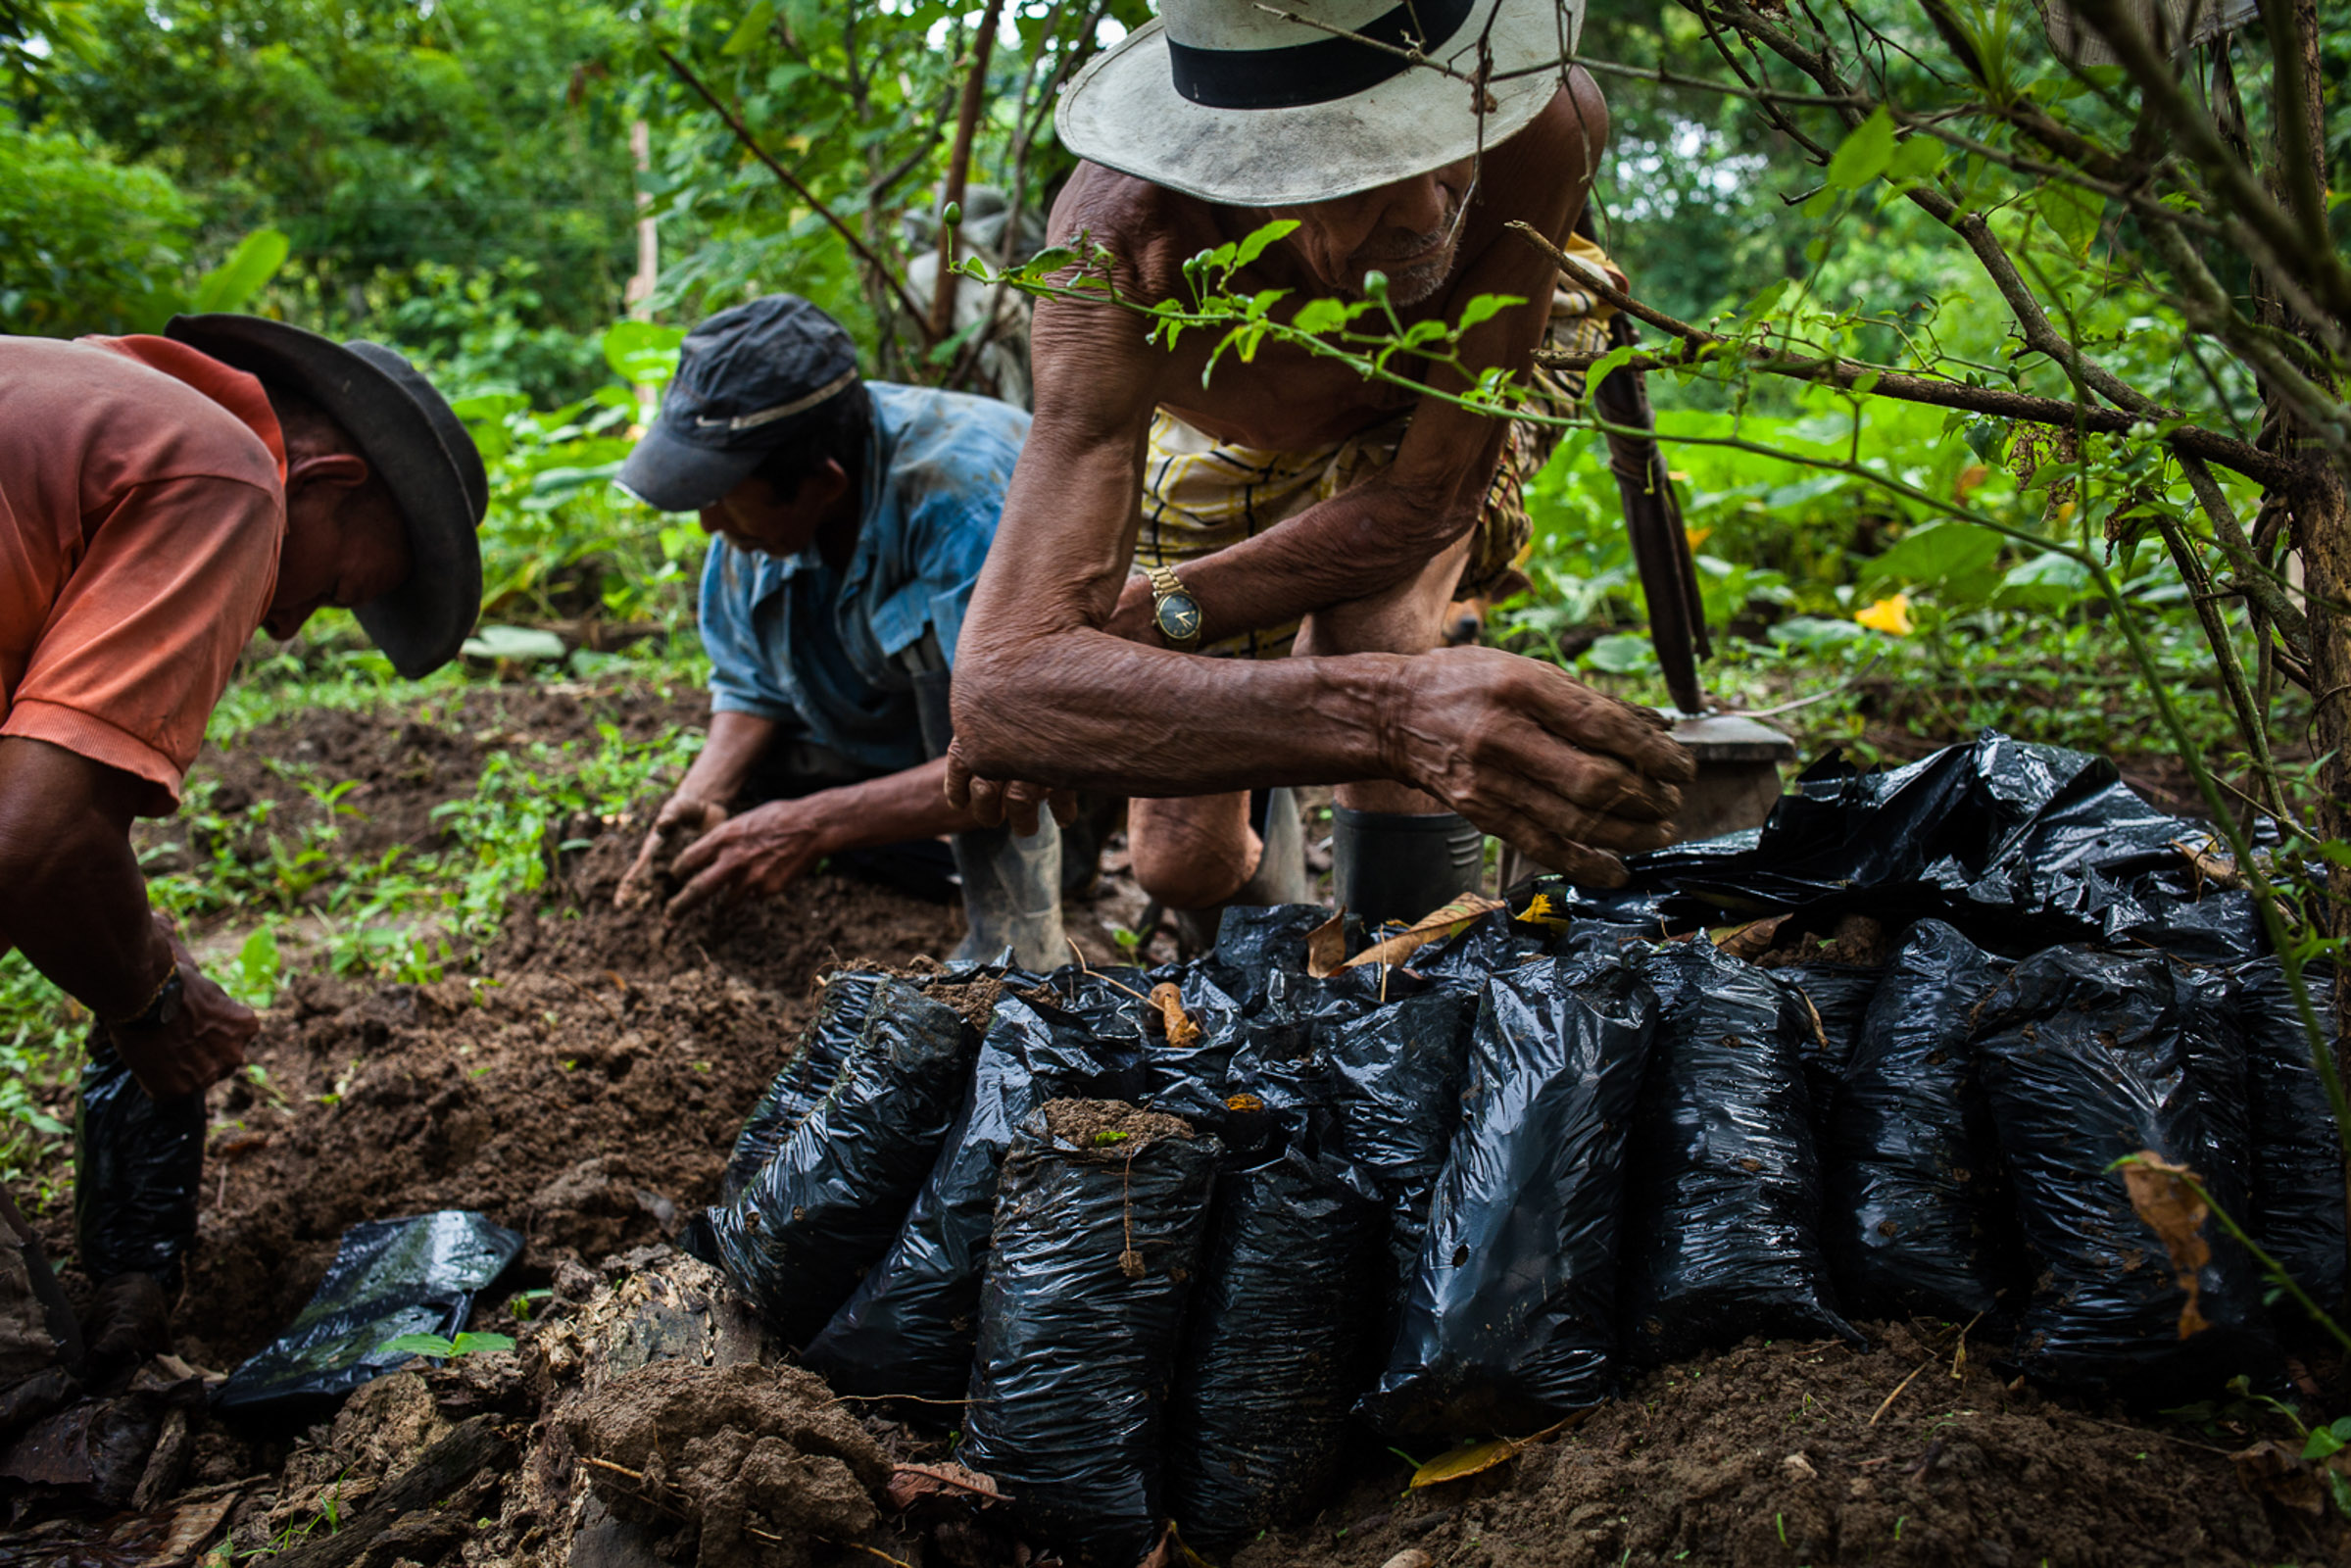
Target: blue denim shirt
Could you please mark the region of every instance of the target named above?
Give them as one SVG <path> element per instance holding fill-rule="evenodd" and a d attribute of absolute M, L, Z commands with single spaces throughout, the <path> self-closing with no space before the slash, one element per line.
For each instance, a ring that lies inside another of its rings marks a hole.
<path fill-rule="evenodd" d="M 712 710 L 745 712 L 780 721 L 797 736 L 829 748 L 880 773 L 903 770 L 924 761 L 908 671 L 897 657 L 931 630 L 951 662 L 965 608 L 996 529 L 1011 472 L 1030 424 L 1030 415 L 989 398 L 870 381 L 874 427 L 862 480 L 863 510 L 856 548 L 845 572 L 826 565 L 814 549 L 779 560 L 712 539 L 701 583 L 700 623 L 711 669 Z"/>

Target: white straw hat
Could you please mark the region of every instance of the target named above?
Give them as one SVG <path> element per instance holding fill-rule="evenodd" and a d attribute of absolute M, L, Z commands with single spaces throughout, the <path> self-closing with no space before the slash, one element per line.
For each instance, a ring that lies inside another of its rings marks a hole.
<path fill-rule="evenodd" d="M 1562 77 L 1554 63 L 1575 48 L 1585 0 L 1165 0 L 1160 19 L 1138 29 L 1080 72 L 1058 104 L 1056 122 L 1062 144 L 1084 159 L 1211 202 L 1239 206 L 1285 206 L 1328 200 L 1426 172 L 1496 144 L 1526 126 L 1553 97 Z M 1398 51 L 1416 46 L 1443 70 L 1412 64 Z M 1473 82 L 1484 62 L 1489 74 L 1484 105 Z"/>

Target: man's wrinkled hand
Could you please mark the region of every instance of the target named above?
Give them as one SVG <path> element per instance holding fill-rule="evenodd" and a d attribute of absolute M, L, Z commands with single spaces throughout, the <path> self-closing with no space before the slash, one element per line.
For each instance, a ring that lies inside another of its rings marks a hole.
<path fill-rule="evenodd" d="M 639 853 L 619 882 L 613 900 L 615 907 L 629 910 L 651 901 L 661 854 L 681 844 L 690 844 L 721 825 L 730 814 L 723 805 L 679 793 L 671 797 L 661 808 Z"/>
<path fill-rule="evenodd" d="M 1058 825 L 1068 826 L 1078 815 L 1077 796 L 1073 790 L 1056 789 L 1027 781 L 984 779 L 972 771 L 957 743 L 950 743 L 945 788 L 951 806 L 970 811 L 982 826 L 995 827 L 1010 823 L 1015 834 L 1023 838 L 1034 836 L 1040 828 L 1040 808 L 1048 808 Z"/>
<path fill-rule="evenodd" d="M 821 809 L 808 800 L 772 802 L 725 821 L 679 853 L 671 869 L 686 884 L 665 907 L 671 919 L 716 897 L 729 906 L 749 897 L 771 897 L 799 879 L 835 847 L 835 836 Z"/>
<path fill-rule="evenodd" d="M 143 1090 L 152 1098 L 161 1099 L 199 1093 L 228 1076 L 244 1063 L 246 1048 L 261 1027 L 258 1015 L 205 976 L 163 915 L 156 922 L 169 939 L 183 990 L 179 1009 L 171 1023 L 160 1027 L 110 1031 L 115 1048 Z"/>
<path fill-rule="evenodd" d="M 1671 736 L 1661 714 L 1595 692 L 1549 664 L 1496 650 L 1458 647 L 1403 660 L 1395 697 L 1383 705 L 1381 750 L 1394 777 L 1433 794 L 1472 822 L 1583 884 L 1614 888 L 1626 879 L 1618 855 L 1657 849 L 1672 841 L 1682 789 L 1695 778 L 1694 760 Z"/>

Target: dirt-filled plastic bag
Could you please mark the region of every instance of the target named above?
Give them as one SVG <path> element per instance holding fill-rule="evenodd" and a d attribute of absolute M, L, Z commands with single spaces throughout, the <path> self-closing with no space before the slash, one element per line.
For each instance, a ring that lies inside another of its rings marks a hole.
<path fill-rule="evenodd" d="M 785 1061 L 745 1119 L 719 1185 L 718 1204 L 731 1204 L 827 1094 L 864 1023 L 874 993 L 887 976 L 865 972 L 841 972 L 828 978 L 816 1012 L 793 1046 Z"/>
<path fill-rule="evenodd" d="M 445 1210 L 408 1218 L 367 1222 L 350 1228 L 339 1241 L 336 1256 L 311 1299 L 282 1336 L 232 1373 L 214 1397 L 220 1414 L 287 1431 L 326 1418 L 344 1396 L 367 1381 L 411 1362 L 418 1351 L 391 1345 L 406 1334 L 452 1338 L 465 1327 L 474 1295 L 492 1284 L 522 1250 L 524 1238 L 471 1211 Z"/>
<path fill-rule="evenodd" d="M 1160 1527 L 1163 1417 L 1186 1301 L 1196 1278 L 1221 1145 L 1179 1120 L 1115 1102 L 1051 1102 L 1022 1130 L 1004 1160 L 959 1459 L 1000 1482 L 1036 1544 L 1073 1551 L 1086 1561 L 1130 1568 L 1150 1550 Z"/>
<path fill-rule="evenodd" d="M 1373 1369 L 1386 1220 L 1384 1209 L 1347 1187 L 1327 1165 L 1293 1147 L 1264 1163 L 1221 1177 L 1168 1414 L 1166 1502 L 1187 1545 L 1217 1554 L 1268 1528 L 1311 1513 L 1329 1492 L 1343 1458 L 1349 1407 Z"/>
<path fill-rule="evenodd" d="M 1797 1032 L 1816 1144 L 1823 1143 L 1834 1115 L 1844 1070 L 1860 1040 L 1866 1014 L 1885 972 L 1883 967 L 1825 962 L 1786 965 L 1768 970 L 1781 984 L 1796 1016 Z"/>
<path fill-rule="evenodd" d="M 2015 1343 L 2024 1369 L 2055 1383 L 2159 1405 L 2202 1397 L 2238 1373 L 2264 1383 L 2278 1365 L 2250 1258 L 2208 1216 L 2191 1238 L 2210 1254 L 2184 1287 L 2160 1233 L 2136 1212 L 2115 1161 L 2147 1150 L 2169 1161 L 2197 1167 L 2216 1153 L 2206 1097 L 2226 1091 L 2193 1073 L 2175 970 L 2164 958 L 2060 947 L 2022 961 L 1986 1004 L 1973 1043 L 2022 1226 L 2042 1273 Z"/>
<path fill-rule="evenodd" d="M 1619 960 L 1586 957 L 1538 961 L 1492 977 L 1477 1016 L 1460 1122 L 1429 1210 L 1427 1229 L 1387 1368 L 1359 1408 L 1382 1431 L 1414 1434 L 1524 1433 L 1608 1396 L 1615 1373 L 1617 1264 L 1629 1125 L 1650 1049 L 1658 1009 L 1647 986 Z"/>
<path fill-rule="evenodd" d="M 1869 1005 L 1856 1049 L 1845 1067 L 1824 1149 L 1826 1248 L 1840 1302 L 1864 1317 L 1936 1316 L 1962 1321 L 1994 1309 L 2001 1293 L 2017 1284 L 2021 1254 L 1998 1175 L 1996 1135 L 1973 1069 L 1968 1040 L 1976 1012 L 2010 968 L 1941 921 L 1921 921 L 1907 936 Z"/>
<path fill-rule="evenodd" d="M 2324 1309 L 2340 1315 L 2351 1284 L 2346 1277 L 2345 1178 L 2342 1152 L 2329 1102 L 2310 1054 L 2308 1038 L 2279 960 L 2269 957 L 2239 966 L 2230 977 L 2230 1001 L 2243 1032 L 2248 1061 L 2252 1137 L 2250 1234 Z M 2328 1051 L 2335 1047 L 2330 975 L 2315 970 L 2305 975 Z M 2300 1317 L 2299 1309 L 2282 1303 L 2278 1308 L 2281 1323 Z"/>
<path fill-rule="evenodd" d="M 1130 1094 L 1140 1081 L 1140 1040 L 1097 1039 L 1077 1017 L 1048 1003 L 1007 994 L 997 1003 L 993 1024 L 983 1041 L 964 1104 L 888 1252 L 805 1351 L 802 1360 L 843 1394 L 909 1396 L 923 1400 L 957 1401 L 968 1384 L 1001 1166 L 1018 1129 L 1050 1100 Z"/>
<path fill-rule="evenodd" d="M 1323 1148 L 1348 1171 L 1350 1181 L 1387 1210 L 1389 1265 L 1385 1273 L 1392 1313 L 1398 1312 L 1419 1259 L 1432 1197 L 1461 1113 L 1459 1105 L 1477 999 L 1454 989 L 1441 989 L 1403 999 L 1353 1019 L 1328 1025 L 1315 1036 L 1315 1062 L 1328 1077 L 1320 1089 Z"/>
<path fill-rule="evenodd" d="M 1669 943 L 1638 963 L 1661 1004 L 1651 1064 L 1634 1114 L 1622 1300 L 1626 1351 L 1644 1362 L 1677 1359 L 1756 1334 L 1792 1338 L 1859 1338 L 1837 1310 L 1820 1248 L 1821 1185 L 1794 1018 L 1771 975 L 1722 954 L 1702 937 Z"/>
<path fill-rule="evenodd" d="M 785 1344 L 806 1345 L 844 1302 L 866 1270 L 889 1250 L 961 1105 L 977 1042 L 956 1012 L 898 980 L 884 980 L 833 1087 L 734 1202 L 708 1210 L 710 1238 L 722 1267 Z"/>
<path fill-rule="evenodd" d="M 203 1094 L 150 1098 L 105 1039 L 102 1026 L 92 1028 L 76 1114 L 74 1209 L 81 1267 L 94 1282 L 131 1273 L 154 1275 L 170 1291 L 176 1289 L 183 1260 L 196 1239 L 207 1119 Z"/>

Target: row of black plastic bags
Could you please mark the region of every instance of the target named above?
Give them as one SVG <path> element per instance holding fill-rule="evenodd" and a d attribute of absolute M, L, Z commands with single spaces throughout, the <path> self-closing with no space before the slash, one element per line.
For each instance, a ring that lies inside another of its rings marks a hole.
<path fill-rule="evenodd" d="M 1609 1395 L 1625 1363 L 1667 1360 L 1755 1334 L 1857 1338 L 1844 1315 L 1975 1314 L 2020 1304 L 2018 1361 L 2047 1379 L 2170 1398 L 2278 1362 L 2248 1259 L 2224 1241 L 2198 1279 L 2206 1331 L 2179 1338 L 2182 1287 L 2108 1166 L 2143 1149 L 2191 1165 L 2323 1300 L 2342 1293 L 2343 1187 L 2329 1121 L 2274 962 L 2197 970 L 2162 958 L 2062 947 L 2010 965 L 1935 920 L 1917 923 L 1888 966 L 1756 969 L 1696 937 L 1660 945 L 1598 921 L 1552 933 L 1497 913 L 1402 969 L 1308 978 L 1303 941 L 1321 909 L 1231 911 L 1214 954 L 1160 972 L 1008 974 L 986 1035 L 906 980 L 838 975 L 799 1052 L 747 1124 L 707 1247 L 808 1363 L 844 1392 L 963 1407 L 964 1458 L 1001 1479 L 1044 1536 L 1110 1562 L 1141 1555 L 1164 1512 L 1211 1551 L 1315 1501 L 1332 1477 L 1351 1415 L 1397 1435 L 1527 1432 Z M 1198 1038 L 1173 1042 L 1143 993 L 1174 983 Z M 1125 1132 L 1081 1101 L 1143 1105 L 1183 1119 Z"/>

